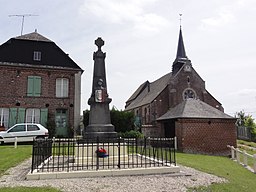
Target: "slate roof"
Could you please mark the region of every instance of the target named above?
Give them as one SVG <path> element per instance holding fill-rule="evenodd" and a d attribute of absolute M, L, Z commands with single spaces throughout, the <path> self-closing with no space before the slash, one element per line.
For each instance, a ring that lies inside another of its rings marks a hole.
<path fill-rule="evenodd" d="M 155 81 L 151 83 L 147 81 L 140 85 L 139 87 L 134 93 L 128 100 L 127 102 L 133 100 L 134 100 L 131 104 L 127 106 L 125 110 L 130 110 L 150 103 L 154 101 L 154 100 L 165 88 L 168 84 L 169 80 L 171 77 L 171 73 L 168 73 Z"/>
<path fill-rule="evenodd" d="M 10 39 L 6 42 L 0 46 L 0 65 L 24 65 L 36 67 L 44 67 L 65 68 L 83 71 L 67 54 L 52 41 L 47 38 L 36 32 L 31 33 L 16 37 Z M 41 60 L 39 61 L 34 60 L 33 57 L 34 51 L 37 51 L 41 52 Z"/>
<path fill-rule="evenodd" d="M 53 42 L 47 38 L 36 32 L 32 32 L 32 33 L 27 34 L 16 37 L 13 39 L 18 39 L 29 40 L 38 41 Z"/>
<path fill-rule="evenodd" d="M 171 119 L 182 118 L 200 118 L 219 119 L 235 119 L 235 118 L 231 116 L 226 114 L 219 110 L 215 108 L 200 100 L 196 99 L 187 99 L 173 108 L 171 108 L 163 115 L 157 119 L 158 121 Z"/>
<path fill-rule="evenodd" d="M 183 40 L 182 31 L 180 27 L 179 39 L 178 42 L 178 46 L 177 50 L 176 59 L 182 58 L 180 59 L 184 58 L 187 58 L 185 50 L 185 48 Z"/>

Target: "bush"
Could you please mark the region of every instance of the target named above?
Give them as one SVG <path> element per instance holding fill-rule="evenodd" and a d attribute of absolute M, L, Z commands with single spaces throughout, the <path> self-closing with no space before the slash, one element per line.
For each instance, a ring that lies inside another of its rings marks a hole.
<path fill-rule="evenodd" d="M 48 129 L 49 134 L 49 138 L 53 138 L 55 136 L 56 132 L 56 126 L 55 121 L 54 121 L 50 119 L 46 124 L 46 128 Z"/>
<path fill-rule="evenodd" d="M 132 130 L 124 132 L 122 132 L 118 133 L 118 136 L 124 138 L 142 138 L 145 136 L 143 134 L 138 131 Z"/>
<path fill-rule="evenodd" d="M 134 130 L 134 124 L 135 118 L 133 113 L 132 112 L 122 111 L 122 110 L 120 111 L 113 108 L 110 112 L 111 119 L 111 123 L 114 125 L 116 133 L 117 132 L 123 132 L 127 131 Z M 88 126 L 89 122 L 89 115 L 90 111 L 89 110 L 85 110 L 83 113 L 83 121 L 85 129 Z"/>

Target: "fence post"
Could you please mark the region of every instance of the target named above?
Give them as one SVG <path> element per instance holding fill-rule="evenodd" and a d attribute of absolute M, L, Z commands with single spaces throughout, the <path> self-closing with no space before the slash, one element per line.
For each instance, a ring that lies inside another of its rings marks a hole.
<path fill-rule="evenodd" d="M 234 150 L 236 151 L 236 158 L 238 163 L 240 163 L 240 154 L 238 150 Z"/>
<path fill-rule="evenodd" d="M 256 172 L 256 154 L 253 155 L 254 162 L 253 169 L 255 174 Z"/>
<path fill-rule="evenodd" d="M 14 146 L 14 148 L 17 148 L 17 143 L 18 139 L 19 138 L 15 137 Z"/>
<path fill-rule="evenodd" d="M 174 140 L 174 147 L 176 151 L 177 149 L 177 137 L 175 135 Z"/>
<path fill-rule="evenodd" d="M 121 149 L 120 143 L 121 137 L 119 137 L 118 140 L 118 165 L 117 165 L 120 170 L 121 166 L 121 156 L 120 158 L 121 154 L 121 150 L 120 147 Z"/>
<path fill-rule="evenodd" d="M 96 162 L 96 170 L 99 170 L 99 156 L 100 155 L 96 154 L 97 157 Z M 97 135 L 97 152 L 99 149 L 99 138 Z"/>
<path fill-rule="evenodd" d="M 248 164 L 247 158 L 247 154 L 245 150 L 243 152 L 243 160 L 244 162 L 243 163 L 246 168 Z"/>
<path fill-rule="evenodd" d="M 232 159 L 235 159 L 235 150 L 233 146 L 229 147 L 231 148 L 231 155 Z"/>

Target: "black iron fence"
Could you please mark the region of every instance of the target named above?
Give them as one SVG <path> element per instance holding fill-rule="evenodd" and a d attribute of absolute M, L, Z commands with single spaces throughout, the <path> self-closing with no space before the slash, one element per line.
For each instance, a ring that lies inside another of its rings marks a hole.
<path fill-rule="evenodd" d="M 71 171 L 88 170 L 113 169 L 138 168 L 156 167 L 176 165 L 175 149 L 176 141 L 174 138 L 145 138 L 141 139 L 133 138 L 120 138 L 113 140 L 105 140 L 102 142 L 98 139 L 89 142 L 89 141 L 74 139 L 56 139 L 34 140 L 33 149 L 31 173 L 36 172 L 58 172 L 63 171 L 67 172 Z"/>

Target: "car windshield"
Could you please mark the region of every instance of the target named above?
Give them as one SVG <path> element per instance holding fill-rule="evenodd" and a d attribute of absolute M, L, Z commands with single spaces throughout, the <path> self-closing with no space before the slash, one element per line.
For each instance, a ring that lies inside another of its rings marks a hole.
<path fill-rule="evenodd" d="M 7 132 L 19 132 L 26 131 L 25 125 L 16 125 L 16 126 L 8 130 Z"/>

